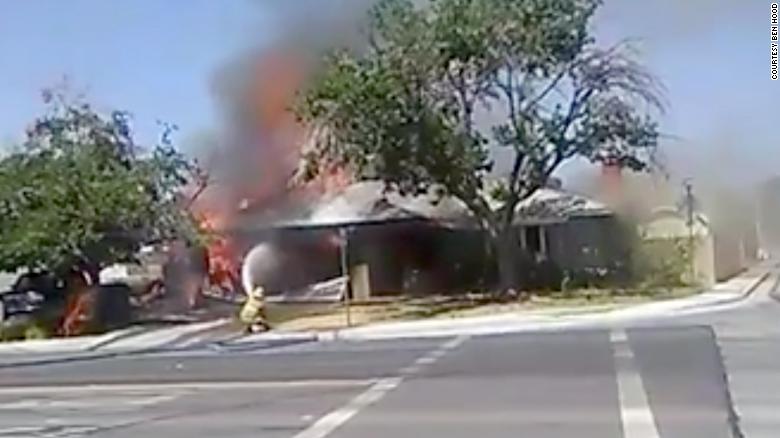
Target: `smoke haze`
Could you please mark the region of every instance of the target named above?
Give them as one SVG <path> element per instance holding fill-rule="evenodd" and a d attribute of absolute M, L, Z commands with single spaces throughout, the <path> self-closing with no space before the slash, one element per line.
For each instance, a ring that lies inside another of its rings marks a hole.
<path fill-rule="evenodd" d="M 746 193 L 756 184 L 778 173 L 780 156 L 771 128 L 771 106 L 778 93 L 768 82 L 765 27 L 769 7 L 762 2 L 736 2 L 728 0 L 661 0 L 650 2 L 631 2 L 607 0 L 593 23 L 598 42 L 602 47 L 627 39 L 634 41 L 642 61 L 664 84 L 667 90 L 668 112 L 661 118 L 662 148 L 670 191 L 678 193 L 683 179 L 692 178 L 699 194 L 723 192 Z M 325 49 L 347 46 L 358 47 L 365 42 L 362 30 L 366 11 L 374 2 L 363 0 L 274 0 L 257 3 L 258 9 L 268 17 L 270 38 L 258 43 L 257 48 L 239 55 L 215 76 L 214 87 L 226 130 L 223 141 L 227 146 L 241 144 L 256 150 L 254 161 L 245 154 L 221 154 L 229 176 L 253 186 L 262 185 L 269 194 L 250 194 L 246 196 L 258 198 L 286 191 L 288 178 L 297 162 L 302 129 L 284 115 L 287 103 Z M 581 161 L 574 161 L 560 171 L 570 189 L 589 193 L 588 180 L 598 179 L 600 171 Z M 230 202 L 241 202 L 235 196 Z"/>

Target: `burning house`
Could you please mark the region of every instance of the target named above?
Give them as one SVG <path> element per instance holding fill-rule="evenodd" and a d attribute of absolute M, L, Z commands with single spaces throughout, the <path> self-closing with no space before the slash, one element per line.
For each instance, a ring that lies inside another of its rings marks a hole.
<path fill-rule="evenodd" d="M 224 146 L 219 148 L 216 176 L 222 187 L 209 187 L 194 208 L 219 238 L 212 241 L 208 249 L 211 283 L 226 285 L 225 290 L 240 284 L 240 265 L 246 254 L 257 244 L 266 244 L 267 260 L 259 264 L 256 274 L 269 291 L 281 292 L 350 273 L 370 286 L 371 294 L 416 294 L 490 288 L 496 277 L 494 264 L 487 255 L 487 240 L 461 201 L 449 198 L 435 201 L 429 196 L 407 197 L 385 192 L 380 182 L 354 182 L 347 169 L 321 169 L 319 179 L 303 185 L 289 185 L 309 133 L 288 109 L 312 66 L 298 53 L 276 49 L 245 59 L 222 75 L 218 92 L 230 124 Z M 524 203 L 517 225 L 517 243 L 528 255 L 523 267 L 528 285 L 558 286 L 565 272 L 614 271 L 622 254 L 618 243 L 612 242 L 616 220 L 605 207 L 559 190 L 545 189 Z"/>
<path fill-rule="evenodd" d="M 210 284 L 216 293 L 227 294 L 240 287 L 239 273 L 241 260 L 251 244 L 267 238 L 258 236 L 285 235 L 284 241 L 296 240 L 279 225 L 272 233 L 268 230 L 245 234 L 247 217 L 256 217 L 261 211 L 265 217 L 260 223 L 275 223 L 277 219 L 299 217 L 300 208 L 349 184 L 349 175 L 342 169 L 325 169 L 317 180 L 304 184 L 291 184 L 291 178 L 297 170 L 302 149 L 309 134 L 290 110 L 294 98 L 312 68 L 305 53 L 289 48 L 275 48 L 249 54 L 228 65 L 216 78 L 215 93 L 225 115 L 226 125 L 218 143 L 211 148 L 207 165 L 211 181 L 192 205 L 192 209 L 213 236 L 207 248 Z M 306 249 L 313 252 L 327 250 L 327 246 Z"/>
<path fill-rule="evenodd" d="M 364 295 L 447 293 L 489 288 L 495 283 L 495 268 L 488 254 L 487 238 L 463 204 L 452 197 L 436 200 L 427 196 L 407 197 L 384 191 L 381 182 L 361 182 L 349 186 L 338 194 L 324 197 L 309 208 L 302 207 L 285 210 L 246 212 L 231 233 L 233 240 L 245 243 L 240 252 L 245 253 L 253 246 L 261 243 L 268 246 L 267 261 L 260 263 L 253 275 L 271 291 L 281 292 L 342 275 L 342 251 L 346 252 L 346 269 L 355 277 L 357 272 L 364 273 L 371 292 Z M 604 205 L 556 189 L 542 189 L 519 206 L 516 228 L 517 244 L 526 256 L 520 269 L 527 287 L 558 287 L 564 274 L 607 276 L 620 270 L 627 251 L 626 241 L 621 239 L 617 219 Z"/>
<path fill-rule="evenodd" d="M 271 291 L 283 291 L 342 275 L 342 251 L 346 252 L 347 269 L 366 269 L 373 294 L 410 293 L 451 290 L 459 283 L 468 284 L 478 280 L 482 251 L 481 235 L 467 226 L 468 215 L 454 200 L 446 199 L 435 205 L 422 198 L 407 199 L 398 195 L 385 193 L 380 182 L 364 182 L 351 185 L 335 195 L 327 195 L 309 207 L 290 208 L 285 211 L 246 211 L 232 235 L 236 241 L 247 242 L 242 251 L 260 242 L 271 245 L 273 257 L 258 274 Z M 470 253 L 471 257 L 452 257 L 461 252 Z M 463 271 L 471 271 L 474 278 L 464 278 Z"/>

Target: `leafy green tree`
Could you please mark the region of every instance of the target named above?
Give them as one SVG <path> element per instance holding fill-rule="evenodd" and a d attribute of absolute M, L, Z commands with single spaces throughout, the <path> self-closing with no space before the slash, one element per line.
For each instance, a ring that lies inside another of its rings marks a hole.
<path fill-rule="evenodd" d="M 134 141 L 127 113 L 101 114 L 86 103 L 68 103 L 62 96 L 48 93 L 45 98 L 49 105 L 49 111 L 35 121 L 27 131 L 25 142 L 0 161 L 0 270 L 11 271 L 22 268 L 60 273 L 75 268 L 94 274 L 102 266 L 131 258 L 142 243 L 160 239 L 178 238 L 191 240 L 198 237 L 197 226 L 182 205 L 181 193 L 197 170 L 196 166 L 175 150 L 170 140 L 173 127 L 166 127 L 159 144 L 146 149 Z"/>
<path fill-rule="evenodd" d="M 384 180 L 389 189 L 413 194 L 435 190 L 444 195 L 455 196 L 465 203 L 493 239 L 503 291 L 515 287 L 518 246 L 513 234 L 518 204 L 543 186 L 561 164 L 576 157 L 644 171 L 652 163 L 657 141 L 657 127 L 650 114 L 662 108 L 657 81 L 634 60 L 626 44 L 600 50 L 589 32 L 589 24 L 601 1 L 591 0 L 431 0 L 421 7 L 408 0 L 383 0 L 372 11 L 369 22 L 369 47 L 359 52 L 341 50 L 330 53 L 323 71 L 301 96 L 295 111 L 316 132 L 303 160 L 302 178 L 313 178 L 326 162 L 349 167 L 359 178 Z M 498 173 L 496 163 L 508 170 Z"/>

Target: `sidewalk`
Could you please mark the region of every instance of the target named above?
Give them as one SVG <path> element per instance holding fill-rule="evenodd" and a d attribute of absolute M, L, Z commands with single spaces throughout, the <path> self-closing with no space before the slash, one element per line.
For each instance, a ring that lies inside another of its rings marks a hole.
<path fill-rule="evenodd" d="M 229 318 L 200 323 L 179 325 L 170 327 L 152 328 L 139 326 L 95 336 L 87 336 L 75 338 L 11 342 L 0 344 L 0 369 L 15 366 L 106 358 L 126 354 L 160 350 L 172 347 L 205 333 L 215 330 L 230 324 Z"/>
<path fill-rule="evenodd" d="M 365 340 L 454 336 L 463 335 L 473 336 L 538 331 L 554 331 L 590 327 L 598 327 L 618 325 L 645 320 L 652 318 L 690 315 L 724 308 L 740 304 L 757 289 L 770 282 L 769 273 L 775 262 L 760 264 L 725 282 L 717 284 L 712 289 L 690 297 L 637 305 L 614 310 L 564 314 L 558 309 L 528 312 L 522 312 L 450 319 L 435 319 L 381 323 L 345 329 L 311 332 L 278 332 L 248 336 L 232 341 L 233 346 L 244 343 L 260 342 L 272 336 L 310 336 L 321 341 L 336 340 Z"/>

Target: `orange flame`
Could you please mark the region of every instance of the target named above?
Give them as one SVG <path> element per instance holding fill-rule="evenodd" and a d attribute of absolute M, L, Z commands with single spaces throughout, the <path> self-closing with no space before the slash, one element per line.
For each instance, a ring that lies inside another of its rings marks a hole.
<path fill-rule="evenodd" d="M 299 123 L 291 109 L 297 94 L 306 81 L 308 67 L 300 56 L 294 53 L 276 52 L 266 53 L 253 63 L 249 83 L 237 104 L 240 117 L 235 121 L 240 143 L 226 151 L 228 160 L 234 160 L 235 168 L 249 171 L 241 175 L 240 184 L 228 188 L 230 195 L 204 196 L 193 207 L 205 229 L 212 231 L 215 237 L 209 244 L 210 281 L 217 286 L 226 286 L 240 278 L 240 257 L 235 250 L 237 246 L 226 233 L 234 226 L 241 210 L 271 207 L 278 202 L 309 195 L 333 192 L 346 187 L 353 178 L 343 169 L 325 169 L 317 180 L 303 186 L 290 186 L 290 180 L 298 166 L 304 144 L 308 134 L 307 129 Z M 225 198 L 229 199 L 228 205 L 224 205 Z"/>

